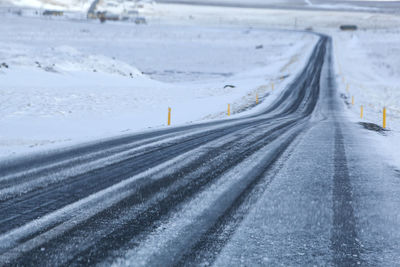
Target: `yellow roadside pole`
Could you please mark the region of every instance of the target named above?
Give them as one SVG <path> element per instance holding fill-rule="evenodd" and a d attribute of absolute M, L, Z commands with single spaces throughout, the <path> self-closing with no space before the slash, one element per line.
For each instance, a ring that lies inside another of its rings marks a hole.
<path fill-rule="evenodd" d="M 228 104 L 228 106 L 227 115 L 230 116 L 230 104 Z"/>
<path fill-rule="evenodd" d="M 352 96 L 352 105 L 354 105 L 354 96 Z"/>
<path fill-rule="evenodd" d="M 274 83 L 271 83 L 271 89 L 274 90 Z"/>
<path fill-rule="evenodd" d="M 383 128 L 386 129 L 386 107 L 384 107 L 383 110 Z"/>
<path fill-rule="evenodd" d="M 168 108 L 168 127 L 171 123 L 171 108 Z"/>
<path fill-rule="evenodd" d="M 361 105 L 360 110 L 360 117 L 362 120 L 363 116 L 363 105 Z"/>
<path fill-rule="evenodd" d="M 256 104 L 258 104 L 258 94 L 256 94 Z"/>

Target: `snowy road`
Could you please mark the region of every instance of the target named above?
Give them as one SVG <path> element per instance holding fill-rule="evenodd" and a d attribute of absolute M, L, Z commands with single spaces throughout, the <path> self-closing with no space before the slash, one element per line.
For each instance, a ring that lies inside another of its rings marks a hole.
<path fill-rule="evenodd" d="M 342 120 L 342 105 L 336 92 L 332 64 L 332 46 L 330 38 L 321 36 L 305 68 L 274 104 L 264 112 L 248 117 L 173 128 L 123 137 L 52 153 L 0 164 L 0 264 L 44 266 L 100 264 L 169 266 L 173 265 L 214 264 L 219 265 L 335 265 L 348 266 L 366 263 L 374 265 L 391 265 L 399 261 L 398 217 L 378 204 L 386 198 L 376 194 L 372 199 L 368 195 L 380 183 L 371 179 L 371 168 L 378 168 L 389 181 L 396 180 L 395 172 L 386 169 L 379 163 L 362 165 L 355 159 L 362 156 L 362 150 L 353 133 L 360 130 Z M 391 218 L 383 223 L 380 218 Z M 398 198 L 389 203 L 398 203 Z"/>

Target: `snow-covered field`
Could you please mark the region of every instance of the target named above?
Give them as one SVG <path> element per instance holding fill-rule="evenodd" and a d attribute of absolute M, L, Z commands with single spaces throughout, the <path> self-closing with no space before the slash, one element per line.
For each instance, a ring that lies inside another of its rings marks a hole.
<path fill-rule="evenodd" d="M 125 18 L 127 19 L 146 15 L 152 12 L 155 3 L 151 0 L 131 0 L 127 1 L 115 0 L 103 0 L 99 1 L 89 0 L 0 0 L 0 15 L 7 15 L 11 14 L 35 17 L 41 16 L 56 19 L 86 19 L 89 12 L 94 14 L 98 12 L 105 12 L 121 19 Z M 61 11 L 61 14 L 56 14 L 55 18 L 50 15 L 54 11 Z M 50 10 L 50 14 L 46 15 L 44 13 Z"/>
<path fill-rule="evenodd" d="M 76 11 L 83 12 L 87 11 L 91 4 L 93 0 L 1 0 L 0 4 L 5 5 L 12 5 L 16 6 L 43 9 L 57 10 L 70 11 Z"/>
<path fill-rule="evenodd" d="M 166 125 L 168 107 L 172 107 L 172 125 L 226 117 L 227 104 L 231 104 L 232 114 L 245 110 L 255 103 L 257 93 L 264 106 L 270 102 L 296 74 L 303 66 L 316 40 L 316 36 L 304 33 L 258 29 L 246 26 L 201 26 L 155 23 L 145 26 L 137 26 L 131 23 L 105 23 L 81 21 L 49 20 L 9 16 L 2 18 L 0 42 L 0 64 L 5 63 L 0 69 L 0 129 L 0 152 L 3 157 L 59 146 L 70 145 L 77 142 L 143 130 L 149 127 L 162 127 Z"/>
<path fill-rule="evenodd" d="M 400 144 L 400 48 L 399 44 L 400 40 L 400 32 L 398 27 L 394 28 L 358 32 L 353 34 L 351 33 L 338 33 L 335 40 L 337 69 L 340 75 L 338 82 L 339 88 L 344 97 L 351 115 L 351 119 L 356 122 L 371 122 L 383 127 L 383 108 L 386 107 L 387 121 L 386 126 L 389 131 L 383 136 L 376 138 L 377 146 L 383 154 L 388 156 L 389 160 L 400 167 L 400 153 L 397 148 Z M 361 119 L 361 105 L 363 110 L 363 116 Z M 352 105 L 352 98 L 354 98 L 354 105 Z"/>
<path fill-rule="evenodd" d="M 168 107 L 172 107 L 172 125 L 226 117 L 227 103 L 232 105 L 233 113 L 244 110 L 255 102 L 256 93 L 260 94 L 264 105 L 269 104 L 302 67 L 316 39 L 315 35 L 294 31 L 311 28 L 315 31 L 329 34 L 333 37 L 338 84 L 342 94 L 347 96 L 347 103 L 354 95 L 355 105 L 348 105 L 349 118 L 355 122 L 362 121 L 359 117 L 360 105 L 364 107 L 364 121 L 382 125 L 382 109 L 385 105 L 388 110 L 387 124 L 390 131 L 385 136 L 370 132 L 380 147 L 389 153 L 392 161 L 400 158 L 393 146 L 398 143 L 400 126 L 399 50 L 398 46 L 400 19 L 397 15 L 361 12 L 311 11 L 223 8 L 213 7 L 157 4 L 147 16 L 149 25 L 143 26 L 120 22 L 101 24 L 96 21 L 72 21 L 5 16 L 2 20 L 0 42 L 0 63 L 6 63 L 10 68 L 0 67 L 0 98 L 1 102 L 0 115 L 0 156 L 6 156 L 71 144 L 82 141 L 157 127 L 165 127 Z M 338 29 L 341 24 L 358 24 L 359 30 L 355 32 L 342 32 Z M 273 82 L 275 90 L 270 90 Z M 288 79 L 280 80 L 287 75 Z"/>
<path fill-rule="evenodd" d="M 150 13 L 153 9 L 155 2 L 151 0 L 139 0 L 129 1 L 109 0 L 103 0 L 98 2 L 95 9 L 96 11 L 112 13 L 113 14 L 130 16 L 131 15 L 135 15 L 139 13 Z"/>
<path fill-rule="evenodd" d="M 400 30 L 389 30 L 388 31 L 368 32 L 363 32 L 356 34 L 338 34 L 336 44 L 337 45 L 338 65 L 343 77 L 341 85 L 345 84 L 345 90 L 348 96 L 355 96 L 355 107 L 364 106 L 364 117 L 366 120 L 381 121 L 383 107 L 387 107 L 388 120 L 393 121 L 389 128 L 397 127 L 396 121 L 400 120 L 400 86 L 399 82 L 400 72 Z"/>
<path fill-rule="evenodd" d="M 314 31 L 330 35 L 333 39 L 338 89 L 347 99 L 343 98 L 343 102 L 348 111 L 348 119 L 356 123 L 361 122 L 370 122 L 382 126 L 382 110 L 385 105 L 387 109 L 387 128 L 390 130 L 382 134 L 365 131 L 370 137 L 380 155 L 386 157 L 388 161 L 400 168 L 400 152 L 398 148 L 400 144 L 400 77 L 399 43 L 400 39 L 400 16 L 391 14 L 360 12 L 321 11 L 293 10 L 220 8 L 214 7 L 201 7 L 164 5 L 158 4 L 154 15 L 160 20 L 167 22 L 164 18 L 179 20 L 183 24 L 201 23 L 210 24 L 250 25 L 278 29 L 293 29 L 302 30 L 312 28 Z M 345 24 L 356 24 L 359 29 L 354 32 L 344 32 L 339 30 L 339 26 Z M 363 119 L 360 119 L 360 104 L 364 109 Z M 355 104 L 351 105 L 351 96 L 354 96 Z"/>

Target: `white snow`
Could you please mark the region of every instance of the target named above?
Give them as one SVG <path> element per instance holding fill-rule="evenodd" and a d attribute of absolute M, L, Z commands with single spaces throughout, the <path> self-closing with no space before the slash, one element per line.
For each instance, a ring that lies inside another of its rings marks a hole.
<path fill-rule="evenodd" d="M 356 122 L 361 121 L 374 123 L 383 127 L 383 108 L 386 107 L 387 113 L 387 127 L 390 131 L 383 135 L 376 135 L 375 141 L 378 151 L 388 159 L 393 165 L 400 166 L 400 151 L 396 148 L 400 146 L 400 85 L 399 81 L 400 73 L 400 49 L 399 45 L 400 39 L 400 31 L 398 29 L 378 29 L 367 31 L 362 31 L 354 33 L 336 33 L 337 38 L 335 44 L 337 69 L 339 70 L 338 84 L 342 94 L 348 98 L 348 108 L 351 120 Z M 363 107 L 363 119 L 360 118 L 361 108 L 361 104 Z M 351 100 L 354 96 L 354 105 L 351 105 Z M 379 20 L 377 20 L 377 27 L 379 27 Z"/>
<path fill-rule="evenodd" d="M 71 11 L 75 11 L 86 12 L 89 8 L 93 0 L 2 0 L 1 4 L 5 5 L 5 4 L 18 6 L 23 7 L 27 7 L 41 9 L 58 10 Z"/>
<path fill-rule="evenodd" d="M 336 45 L 336 49 L 338 68 L 341 75 L 339 84 L 341 91 L 349 97 L 354 96 L 355 104 L 352 110 L 359 115 L 361 104 L 364 108 L 364 119 L 382 125 L 382 113 L 383 107 L 387 107 L 388 125 L 389 128 L 399 130 L 398 122 L 400 119 L 400 86 L 399 82 L 400 70 L 400 49 L 399 45 L 400 37 L 400 30 L 390 30 L 369 31 L 365 31 L 354 33 L 345 33 L 337 34 Z"/>
<path fill-rule="evenodd" d="M 97 4 L 95 9 L 96 11 L 105 12 L 118 15 L 125 15 L 130 16 L 128 15 L 146 14 L 151 13 L 155 4 L 153 0 L 138 0 L 130 1 L 108 0 L 102 0 Z"/>
<path fill-rule="evenodd" d="M 36 18 L 14 17 L 4 17 L 1 25 L 0 48 L 0 63 L 6 63 L 9 68 L 0 67 L 0 128 L 0 152 L 2 157 L 73 144 L 78 142 L 166 125 L 168 107 L 172 108 L 172 125 L 226 117 L 227 103 L 231 104 L 232 113 L 236 113 L 256 101 L 256 93 L 261 97 L 268 95 L 263 104 L 270 103 L 294 77 L 304 65 L 318 37 L 310 34 L 259 29 L 245 26 L 227 26 L 217 27 L 153 23 L 146 26 L 137 26 L 131 23 L 109 23 L 56 20 L 50 21 Z M 259 45 L 263 45 L 263 49 L 255 49 Z M 233 89 L 224 85 L 235 85 Z M 285 80 L 279 78 L 289 75 Z M 271 90 L 272 82 L 275 90 Z"/>
<path fill-rule="evenodd" d="M 400 156 L 394 147 L 398 144 L 400 111 L 398 78 L 399 72 L 398 44 L 400 19 L 397 15 L 364 12 L 310 11 L 223 8 L 213 7 L 157 4 L 147 18 L 151 24 L 146 26 L 135 26 L 131 23 L 107 23 L 103 25 L 93 21 L 65 21 L 7 16 L 2 20 L 0 42 L 0 64 L 6 62 L 10 68 L 0 68 L 1 83 L 0 88 L 0 127 L 0 152 L 2 157 L 49 148 L 152 127 L 162 127 L 166 125 L 167 108 L 172 107 L 172 125 L 225 117 L 227 104 L 231 102 L 233 111 L 244 110 L 246 106 L 254 102 L 256 93 L 269 95 L 263 103 L 270 103 L 278 93 L 302 67 L 316 37 L 308 34 L 289 31 L 283 32 L 269 29 L 299 30 L 311 27 L 316 31 L 328 33 L 333 36 L 339 87 L 342 93 L 355 97 L 355 105 L 349 108 L 349 116 L 355 121 L 359 121 L 359 105 L 364 107 L 364 120 L 381 125 L 383 105 L 387 107 L 389 132 L 384 136 L 376 136 L 384 152 L 391 151 L 389 156 L 396 165 Z M 360 26 L 357 32 L 342 32 L 338 30 L 340 24 L 354 24 Z M 291 75 L 281 83 L 279 78 L 287 74 Z M 278 89 L 271 92 L 271 82 Z M 236 88 L 223 87 L 232 83 Z M 254 49 L 262 43 L 264 49 Z M 282 68 L 290 61 L 288 69 Z M 76 3 L 68 2 L 72 6 L 77 7 Z M 350 91 L 346 92 L 347 83 Z M 59 5 L 65 2 L 58 0 Z"/>

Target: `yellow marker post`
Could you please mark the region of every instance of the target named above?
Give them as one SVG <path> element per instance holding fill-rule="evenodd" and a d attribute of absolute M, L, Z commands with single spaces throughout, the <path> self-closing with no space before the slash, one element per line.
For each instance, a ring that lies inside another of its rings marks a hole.
<path fill-rule="evenodd" d="M 352 105 L 354 105 L 354 96 L 352 96 Z"/>
<path fill-rule="evenodd" d="M 271 83 L 271 89 L 274 90 L 274 83 Z"/>
<path fill-rule="evenodd" d="M 384 107 L 383 110 L 383 127 L 385 130 L 386 126 L 386 107 Z"/>
<path fill-rule="evenodd" d="M 256 104 L 258 104 L 258 94 L 256 94 Z"/>
<path fill-rule="evenodd" d="M 228 106 L 227 115 L 230 116 L 230 104 L 228 104 Z"/>
<path fill-rule="evenodd" d="M 363 105 L 361 105 L 360 110 L 360 117 L 362 120 L 363 116 Z"/>
<path fill-rule="evenodd" d="M 168 127 L 171 123 L 171 109 L 169 106 L 168 111 Z"/>

